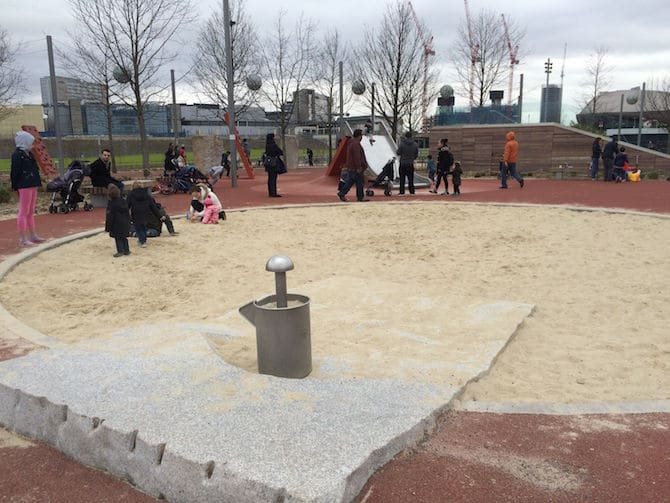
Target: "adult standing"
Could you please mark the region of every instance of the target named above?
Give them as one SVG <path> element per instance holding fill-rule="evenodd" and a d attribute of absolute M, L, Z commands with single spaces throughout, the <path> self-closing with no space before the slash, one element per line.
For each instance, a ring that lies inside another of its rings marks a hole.
<path fill-rule="evenodd" d="M 503 168 L 501 174 L 501 189 L 507 189 L 507 178 L 508 174 L 516 180 L 517 180 L 522 189 L 524 185 L 524 180 L 518 172 L 516 167 L 518 159 L 519 144 L 516 140 L 514 131 L 509 131 L 506 135 L 507 141 L 504 148 L 503 159 Z"/>
<path fill-rule="evenodd" d="M 436 194 L 439 188 L 441 181 L 444 181 L 445 191 L 441 194 L 448 195 L 448 175 L 454 162 L 454 158 L 448 146 L 448 138 L 441 138 L 438 152 L 437 171 L 437 176 L 434 188 L 431 192 Z"/>
<path fill-rule="evenodd" d="M 400 181 L 399 194 L 404 196 L 405 190 L 405 180 L 407 177 L 409 191 L 412 196 L 415 192 L 414 181 L 414 161 L 418 156 L 419 151 L 417 143 L 412 138 L 412 133 L 408 131 L 400 144 L 396 152 L 400 158 Z"/>
<path fill-rule="evenodd" d="M 361 129 L 355 129 L 353 133 L 352 139 L 348 142 L 346 160 L 344 169 L 347 175 L 344 183 L 338 192 L 338 196 L 341 201 L 346 201 L 346 195 L 354 183 L 356 184 L 356 193 L 357 201 L 361 202 L 368 201 L 364 196 L 364 173 L 368 166 L 364 151 L 361 143 L 363 132 Z"/>
<path fill-rule="evenodd" d="M 250 157 L 251 151 L 249 143 L 247 138 L 242 139 L 242 147 L 246 157 L 250 162 Z"/>
<path fill-rule="evenodd" d="M 599 165 L 599 160 L 602 155 L 601 138 L 595 138 L 592 145 L 591 167 L 591 171 L 590 175 L 592 180 L 597 180 Z"/>
<path fill-rule="evenodd" d="M 312 149 L 307 147 L 306 152 L 308 163 L 308 164 L 310 167 L 314 165 L 313 158 L 314 154 Z"/>
<path fill-rule="evenodd" d="M 230 177 L 230 171 L 231 167 L 229 158 L 230 156 L 230 152 L 231 151 L 227 150 L 226 151 L 222 153 L 221 160 L 221 167 L 222 165 L 226 172 L 226 177 Z"/>
<path fill-rule="evenodd" d="M 268 174 L 268 193 L 269 197 L 282 197 L 277 192 L 277 179 L 280 163 L 283 163 L 281 157 L 283 153 L 282 149 L 276 144 L 274 133 L 268 133 L 266 136 L 266 141 L 264 157 L 265 161 L 265 168 Z"/>
<path fill-rule="evenodd" d="M 176 156 L 175 152 L 175 148 L 173 143 L 169 143 L 168 148 L 165 153 L 164 164 L 164 171 L 167 172 L 176 171 L 176 166 L 174 162 L 175 156 Z"/>
<path fill-rule="evenodd" d="M 17 191 L 19 200 L 17 220 L 17 225 L 20 238 L 19 245 L 26 247 L 46 241 L 35 233 L 34 215 L 37 197 L 37 188 L 41 186 L 41 180 L 38 165 L 31 151 L 34 141 L 34 137 L 26 131 L 18 131 L 15 136 L 15 142 L 16 148 L 11 158 L 11 167 L 10 174 L 12 191 Z"/>
<path fill-rule="evenodd" d="M 109 184 L 116 185 L 123 194 L 124 185 L 121 181 L 117 180 L 111 176 L 111 151 L 108 149 L 102 149 L 100 156 L 97 160 L 90 164 L 90 174 L 91 182 L 94 187 L 102 187 L 107 188 Z"/>
<path fill-rule="evenodd" d="M 613 171 L 614 160 L 619 150 L 618 144 L 616 139 L 613 135 L 605 146 L 602 152 L 603 163 L 604 167 L 604 181 L 608 182 L 611 180 Z"/>

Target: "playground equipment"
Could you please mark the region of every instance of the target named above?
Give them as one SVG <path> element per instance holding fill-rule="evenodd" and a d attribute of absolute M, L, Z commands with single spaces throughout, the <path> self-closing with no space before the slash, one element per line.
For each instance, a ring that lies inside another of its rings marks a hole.
<path fill-rule="evenodd" d="M 288 378 L 304 378 L 312 372 L 310 320 L 310 298 L 302 295 L 287 293 L 286 280 L 286 272 L 294 268 L 293 260 L 283 255 L 275 255 L 266 262 L 266 271 L 275 272 L 276 294 L 253 301 L 239 308 L 240 314 L 256 327 L 258 373 Z"/>
<path fill-rule="evenodd" d="M 230 130 L 234 130 L 236 148 L 239 156 L 242 161 L 242 163 L 249 178 L 254 179 L 255 175 L 251 163 L 246 154 L 242 145 L 240 137 L 237 128 L 233 126 L 232 129 L 229 123 L 229 117 L 227 111 L 224 115 L 224 119 Z"/>
<path fill-rule="evenodd" d="M 376 119 L 373 130 L 382 133 L 364 135 L 361 142 L 370 170 L 376 178 L 380 176 L 390 159 L 396 159 L 393 172 L 393 181 L 399 177 L 399 165 L 397 161 L 397 145 L 392 137 L 387 124 L 383 119 Z M 335 176 L 339 178 L 342 168 L 346 161 L 347 144 L 353 134 L 354 129 L 364 129 L 364 125 L 368 117 L 360 117 L 344 120 L 341 140 L 326 173 L 329 176 Z M 415 173 L 414 187 L 430 187 L 430 180 Z"/>

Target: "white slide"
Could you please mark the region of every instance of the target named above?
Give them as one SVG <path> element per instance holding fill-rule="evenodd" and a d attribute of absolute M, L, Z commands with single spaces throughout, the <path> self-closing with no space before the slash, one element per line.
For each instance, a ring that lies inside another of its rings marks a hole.
<path fill-rule="evenodd" d="M 361 141 L 369 167 L 375 176 L 379 176 L 387 162 L 392 159 L 395 159 L 394 166 L 394 180 L 399 179 L 399 161 L 396 152 L 396 145 L 385 135 L 364 135 Z M 414 173 L 414 183 L 415 187 L 430 187 L 430 179 Z M 394 186 L 398 185 L 397 181 Z"/>
<path fill-rule="evenodd" d="M 361 141 L 370 170 L 377 176 L 381 173 L 387 162 L 391 159 L 396 159 L 394 166 L 394 178 L 398 177 L 398 164 L 395 144 L 391 142 L 386 135 L 364 135 Z"/>

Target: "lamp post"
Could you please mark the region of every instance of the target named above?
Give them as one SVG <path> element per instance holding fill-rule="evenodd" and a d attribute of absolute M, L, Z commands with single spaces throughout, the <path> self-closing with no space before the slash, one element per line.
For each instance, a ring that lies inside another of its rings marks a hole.
<path fill-rule="evenodd" d="M 235 115 L 234 92 L 233 69 L 231 30 L 232 23 L 230 17 L 229 0 L 223 0 L 224 33 L 225 41 L 226 63 L 227 93 L 227 102 L 228 124 L 231 158 L 230 157 L 231 167 L 231 184 L 233 188 L 237 187 L 237 155 L 235 131 L 235 126 L 236 122 Z"/>
<path fill-rule="evenodd" d="M 638 127 L 637 146 L 640 146 L 641 144 L 642 127 L 644 107 L 646 82 L 643 83 L 640 95 L 640 107 L 639 114 Z"/>
<path fill-rule="evenodd" d="M 177 114 L 176 94 L 175 83 L 174 69 L 170 69 L 171 77 L 172 104 L 172 124 L 174 136 L 174 141 L 175 149 L 178 142 L 178 129 L 181 121 Z"/>
<path fill-rule="evenodd" d="M 57 86 L 56 82 L 55 69 L 53 54 L 52 39 L 48 34 L 47 39 L 48 58 L 50 77 L 51 98 L 53 109 L 53 113 L 55 132 L 57 142 L 58 160 L 59 163 L 58 168 L 59 175 L 64 173 L 64 161 L 61 130 L 58 109 Z"/>
<path fill-rule="evenodd" d="M 547 122 L 548 118 L 548 96 L 549 76 L 552 71 L 553 62 L 552 64 L 549 57 L 544 65 L 545 67 L 545 72 L 547 76 L 546 79 L 545 95 L 544 106 L 544 122 Z"/>

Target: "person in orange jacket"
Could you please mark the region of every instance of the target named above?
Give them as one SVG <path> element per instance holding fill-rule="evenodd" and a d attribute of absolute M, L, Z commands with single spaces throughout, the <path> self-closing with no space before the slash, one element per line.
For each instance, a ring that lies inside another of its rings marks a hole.
<path fill-rule="evenodd" d="M 518 172 L 516 168 L 519 146 L 515 138 L 515 134 L 513 131 L 509 131 L 506 135 L 507 142 L 504 148 L 503 160 L 501 174 L 501 189 L 507 189 L 507 178 L 508 174 L 519 182 L 521 189 L 524 185 L 524 180 Z"/>

